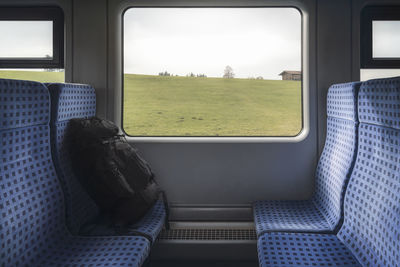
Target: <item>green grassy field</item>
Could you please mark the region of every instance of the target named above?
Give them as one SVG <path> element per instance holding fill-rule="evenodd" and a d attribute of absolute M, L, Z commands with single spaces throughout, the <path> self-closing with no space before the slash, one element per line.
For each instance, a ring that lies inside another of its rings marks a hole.
<path fill-rule="evenodd" d="M 294 81 L 206 78 L 176 77 L 169 77 L 126 74 L 124 84 L 124 129 L 128 134 L 136 136 L 293 136 L 299 133 L 302 127 L 301 112 L 301 83 Z"/>
<path fill-rule="evenodd" d="M 175 77 L 163 77 L 159 76 L 126 74 L 124 82 L 124 100 L 123 125 L 125 130 L 129 135 L 138 136 L 293 136 L 299 133 L 302 127 L 301 112 L 301 83 L 293 81 L 207 78 Z M 7 78 L 39 81 L 44 82 L 64 82 L 64 73 L 58 72 L 8 71 L 0 71 L 0 78 Z"/>
<path fill-rule="evenodd" d="M 13 79 L 28 80 L 42 82 L 64 82 L 64 76 L 65 76 L 64 72 L 53 72 L 25 71 L 18 71 L 0 70 L 0 78 L 9 79 Z"/>

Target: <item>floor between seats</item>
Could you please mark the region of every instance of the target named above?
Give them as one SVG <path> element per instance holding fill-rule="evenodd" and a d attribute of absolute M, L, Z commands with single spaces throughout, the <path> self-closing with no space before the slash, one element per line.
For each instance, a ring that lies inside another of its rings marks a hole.
<path fill-rule="evenodd" d="M 258 262 L 252 261 L 152 261 L 145 267 L 258 267 Z"/>

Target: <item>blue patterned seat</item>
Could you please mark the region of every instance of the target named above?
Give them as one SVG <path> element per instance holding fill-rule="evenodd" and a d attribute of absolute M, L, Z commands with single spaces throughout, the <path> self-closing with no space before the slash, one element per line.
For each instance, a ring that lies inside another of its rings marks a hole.
<path fill-rule="evenodd" d="M 301 233 L 285 233 L 277 232 L 275 233 L 265 233 L 259 238 L 257 243 L 259 260 L 261 267 L 274 266 L 283 266 L 287 267 L 292 266 L 349 266 L 361 266 L 351 252 L 335 235 L 327 234 Z"/>
<path fill-rule="evenodd" d="M 301 233 L 265 233 L 260 238 L 258 244 L 260 266 L 374 266 L 397 267 L 400 263 L 400 77 L 398 78 L 370 80 L 361 85 L 358 101 L 358 111 L 360 124 L 359 128 L 357 157 L 344 198 L 344 219 L 341 227 L 336 235 Z"/>
<path fill-rule="evenodd" d="M 400 260 L 400 77 L 396 78 L 371 80 L 362 84 L 358 100 L 360 120 L 358 154 L 354 169 L 350 179 L 345 197 L 344 210 L 344 222 L 338 234 L 339 239 L 346 245 L 364 266 L 400 266 Z"/>
<path fill-rule="evenodd" d="M 140 236 L 100 237 L 74 237 L 66 230 L 63 192 L 56 176 L 51 156 L 49 127 L 50 107 L 49 92 L 42 83 L 24 81 L 0 79 L 0 209 L 0 266 L 88 266 L 92 265 L 103 266 L 140 266 L 148 255 L 151 243 L 145 238 Z"/>
<path fill-rule="evenodd" d="M 357 134 L 357 111 L 356 107 L 357 95 L 360 83 L 349 83 L 334 85 L 329 89 L 327 100 L 327 135 L 324 149 L 321 155 L 316 171 L 316 187 L 314 195 L 310 200 L 298 201 L 294 200 L 282 201 L 259 201 L 254 203 L 253 208 L 256 229 L 258 236 L 270 231 L 311 232 L 331 232 L 335 230 L 341 218 L 342 206 L 342 198 L 345 185 L 351 172 L 355 157 Z"/>
<path fill-rule="evenodd" d="M 94 202 L 84 190 L 73 173 L 67 149 L 68 145 L 64 137 L 66 129 L 70 119 L 75 118 L 85 118 L 95 116 L 96 110 L 96 97 L 94 88 L 88 85 L 76 84 L 47 84 L 51 97 L 51 139 L 53 158 L 57 173 L 61 181 L 65 195 L 68 227 L 73 234 L 94 235 L 121 235 L 140 234 L 147 237 L 153 243 L 164 225 L 166 214 L 164 202 L 160 199 L 154 206 L 140 221 L 135 224 L 123 229 L 119 228 L 113 228 L 109 222 L 99 214 L 99 210 L 97 206 Z"/>

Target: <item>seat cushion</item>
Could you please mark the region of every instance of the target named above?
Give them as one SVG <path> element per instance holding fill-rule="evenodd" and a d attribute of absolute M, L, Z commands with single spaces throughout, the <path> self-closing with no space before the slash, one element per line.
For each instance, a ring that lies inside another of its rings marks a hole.
<path fill-rule="evenodd" d="M 329 88 L 327 100 L 327 134 L 324 149 L 319 160 L 315 175 L 315 192 L 311 200 L 303 201 L 266 201 L 254 203 L 254 215 L 256 227 L 258 235 L 265 232 L 270 231 L 311 232 L 333 232 L 338 226 L 341 219 L 343 198 L 346 185 L 354 164 L 357 138 L 357 97 L 360 83 L 347 83 L 334 85 Z"/>
<path fill-rule="evenodd" d="M 4 79 L 0 79 L 0 130 L 13 129 L 38 125 L 47 125 L 50 117 L 49 108 L 49 101 L 50 101 L 47 90 L 43 84 L 36 82 Z"/>
<path fill-rule="evenodd" d="M 259 201 L 254 203 L 253 210 L 254 218 L 256 227 L 256 231 L 258 236 L 266 232 L 273 231 L 287 231 L 318 232 L 325 232 L 333 230 L 326 219 L 311 200 L 307 200 L 303 201 Z"/>
<path fill-rule="evenodd" d="M 280 233 L 266 233 L 261 236 L 258 241 L 258 252 L 259 262 L 261 267 L 270 266 L 297 266 L 356 266 L 361 266 L 349 250 L 335 235 L 327 234 L 297 233 Z"/>
<path fill-rule="evenodd" d="M 53 166 L 50 148 L 49 120 L 50 114 L 50 100 L 48 90 L 43 84 L 32 82 L 0 79 L 0 200 L 0 266 L 89 266 L 93 265 L 102 266 L 140 266 L 149 252 L 149 241 L 142 237 L 112 237 L 102 238 L 94 237 L 88 238 L 72 237 L 65 227 L 65 210 L 63 194 Z"/>
<path fill-rule="evenodd" d="M 46 252 L 35 266 L 135 266 L 142 266 L 142 265 L 150 251 L 150 243 L 146 238 L 137 236 L 127 237 L 118 237 L 67 237 L 48 247 Z"/>
<path fill-rule="evenodd" d="M 399 266 L 400 260 L 400 77 L 396 78 L 371 80 L 362 84 L 359 95 L 359 112 L 360 120 L 358 150 L 357 160 L 347 188 L 344 203 L 344 222 L 337 236 L 347 246 L 364 266 Z"/>
<path fill-rule="evenodd" d="M 48 92 L 44 85 L 36 82 L 0 79 L 0 266 L 28 266 L 35 262 L 48 243 L 53 241 L 57 236 L 66 234 L 63 223 L 64 206 L 62 192 L 57 180 L 51 159 L 49 128 L 48 124 L 50 115 L 50 100 Z"/>
<path fill-rule="evenodd" d="M 72 234 L 76 235 L 84 224 L 93 219 L 99 216 L 99 208 L 86 192 L 76 177 L 72 167 L 72 163 L 68 148 L 70 145 L 67 138 L 65 138 L 66 131 L 69 121 L 62 121 L 51 125 L 51 140 L 53 161 L 56 169 L 57 175 L 61 183 L 63 189 L 66 207 L 66 215 L 67 225 Z"/>
<path fill-rule="evenodd" d="M 153 243 L 162 229 L 166 218 L 166 213 L 164 204 L 162 198 L 155 203 L 155 204 L 147 213 L 143 218 L 136 223 L 132 225 L 126 227 L 118 228 L 113 227 L 110 221 L 103 217 L 98 218 L 95 223 L 90 223 L 84 226 L 81 231 L 82 235 L 96 236 L 103 235 L 142 235 L 146 237 Z"/>
<path fill-rule="evenodd" d="M 57 175 L 60 180 L 64 194 L 66 209 L 66 214 L 67 226 L 73 235 L 78 234 L 81 226 L 97 217 L 99 213 L 98 207 L 85 191 L 79 182 L 72 169 L 70 156 L 68 139 L 65 137 L 68 124 L 70 119 L 75 118 L 85 118 L 94 116 L 96 112 L 96 97 L 94 88 L 88 85 L 74 84 L 60 84 L 47 84 L 51 98 L 51 117 L 50 121 L 52 154 L 54 165 L 56 169 Z"/>
<path fill-rule="evenodd" d="M 360 82 L 351 82 L 349 83 L 335 84 L 330 87 L 328 91 L 327 100 L 327 116 L 347 120 L 354 121 L 358 121 L 357 97 L 358 97 L 359 88 L 361 84 Z"/>

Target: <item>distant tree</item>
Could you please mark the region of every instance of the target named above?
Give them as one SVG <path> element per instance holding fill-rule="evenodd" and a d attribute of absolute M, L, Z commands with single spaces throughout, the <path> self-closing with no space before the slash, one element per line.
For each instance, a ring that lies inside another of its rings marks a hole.
<path fill-rule="evenodd" d="M 166 71 L 165 72 L 161 72 L 160 71 L 159 76 L 171 76 L 171 74 Z"/>
<path fill-rule="evenodd" d="M 56 70 L 57 69 L 49 68 L 48 68 L 43 69 L 47 72 L 55 72 Z M 45 57 L 46 60 L 51 60 L 52 58 L 50 55 L 46 54 Z"/>
<path fill-rule="evenodd" d="M 204 74 L 197 74 L 196 76 L 199 77 L 204 78 L 208 77 Z"/>
<path fill-rule="evenodd" d="M 263 80 L 263 77 L 261 76 L 259 76 L 255 79 L 259 80 Z"/>
<path fill-rule="evenodd" d="M 229 65 L 225 67 L 223 78 L 234 78 L 235 75 L 233 71 L 232 67 L 230 67 Z"/>

